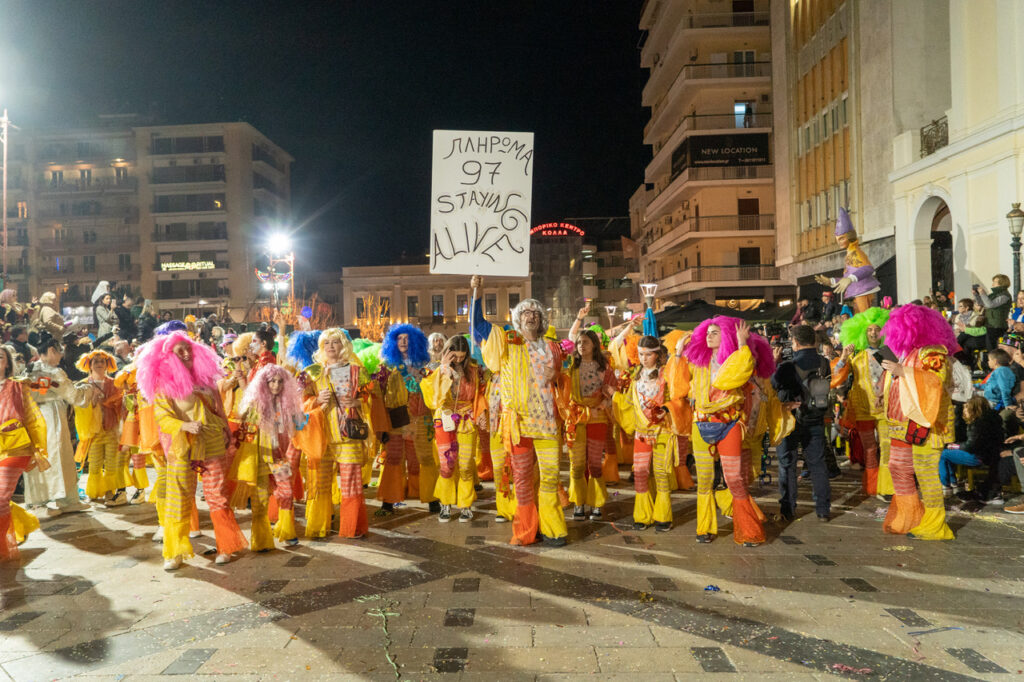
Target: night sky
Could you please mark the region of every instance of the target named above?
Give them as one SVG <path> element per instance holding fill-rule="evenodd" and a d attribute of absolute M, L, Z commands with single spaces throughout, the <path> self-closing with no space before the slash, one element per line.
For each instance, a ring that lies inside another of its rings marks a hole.
<path fill-rule="evenodd" d="M 0 106 L 9 107 L 13 122 L 28 127 L 90 122 L 100 113 L 138 113 L 167 124 L 245 120 L 293 155 L 292 208 L 300 249 L 317 269 L 394 262 L 403 253 L 427 253 L 432 129 L 535 131 L 534 223 L 573 217 L 628 215 L 628 199 L 640 182 L 648 152 L 641 139 L 648 115 L 639 103 L 646 72 L 639 69 L 639 0 L 560 2 L 379 2 L 148 2 L 0 1 Z"/>

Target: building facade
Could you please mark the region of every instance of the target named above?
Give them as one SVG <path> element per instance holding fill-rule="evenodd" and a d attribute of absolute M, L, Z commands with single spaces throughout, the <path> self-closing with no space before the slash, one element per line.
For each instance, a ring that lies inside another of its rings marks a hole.
<path fill-rule="evenodd" d="M 24 298 L 50 290 L 58 294 L 64 307 L 86 305 L 99 280 L 107 280 L 115 287 L 154 301 L 160 309 L 180 313 L 223 308 L 239 322 L 261 294 L 253 272 L 265 234 L 283 227 L 290 215 L 290 156 L 247 123 L 221 123 L 181 126 L 137 127 L 131 117 L 105 117 L 97 127 L 72 130 L 39 130 L 12 135 L 9 188 L 11 282 Z"/>
<path fill-rule="evenodd" d="M 772 3 L 772 50 L 777 56 L 773 71 L 778 231 L 778 261 L 783 277 L 814 294 L 821 288 L 812 281 L 815 274 L 837 275 L 843 270 L 843 254 L 834 241 L 834 226 L 840 206 L 848 210 L 866 253 L 878 272 L 883 294 L 906 296 L 900 262 L 905 255 L 904 242 L 898 235 L 893 183 L 889 179 L 895 163 L 893 139 L 917 135 L 943 117 L 950 104 L 950 15 L 948 2 L 925 0 L 803 0 Z M 949 261 L 949 236 L 939 238 L 939 261 Z M 937 279 L 934 286 L 948 291 L 952 286 L 950 273 Z M 928 286 L 910 295 L 910 299 L 930 292 Z"/>
<path fill-rule="evenodd" d="M 1005 274 L 1016 280 L 1007 214 L 1013 203 L 1024 201 L 1024 42 L 1024 5 L 1013 0 L 940 0 L 927 3 L 928 14 L 903 17 L 922 52 L 920 59 L 907 65 L 921 82 L 908 94 L 924 107 L 915 125 L 908 125 L 891 139 L 893 165 L 886 178 L 891 183 L 899 297 L 909 301 L 937 288 L 953 289 L 958 297 L 970 296 L 972 283 L 989 287 L 994 274 Z M 922 99 L 923 92 L 938 92 L 944 96 Z M 934 44 L 944 45 L 946 49 L 932 50 Z"/>
<path fill-rule="evenodd" d="M 698 299 L 751 305 L 785 295 L 792 291 L 776 269 L 776 228 L 773 153 L 772 51 L 768 0 L 648 0 L 642 11 L 639 27 L 647 33 L 641 50 L 641 65 L 651 71 L 643 92 L 643 104 L 651 108 L 651 118 L 644 131 L 644 142 L 652 146 L 652 158 L 645 171 L 645 182 L 630 200 L 631 235 L 640 245 L 640 271 L 643 281 L 658 283 L 657 297 L 663 302 L 683 302 Z"/>
<path fill-rule="evenodd" d="M 448 336 L 469 332 L 470 280 L 469 275 L 452 275 L 430 274 L 428 264 L 402 265 L 344 267 L 341 274 L 341 292 L 342 305 L 339 313 L 345 327 L 355 327 L 368 315 L 379 315 L 394 323 L 410 323 L 418 326 L 426 333 L 440 332 Z M 530 278 L 485 276 L 482 297 L 485 317 L 498 325 L 510 322 L 510 311 L 522 300 L 531 297 Z"/>

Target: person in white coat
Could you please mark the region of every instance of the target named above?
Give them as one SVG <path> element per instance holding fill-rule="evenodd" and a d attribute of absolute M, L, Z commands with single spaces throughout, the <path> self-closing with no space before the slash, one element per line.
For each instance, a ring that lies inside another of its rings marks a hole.
<path fill-rule="evenodd" d="M 29 372 L 29 384 L 32 396 L 38 405 L 46 423 L 48 456 L 51 467 L 45 471 L 33 470 L 25 473 L 25 501 L 28 506 L 45 507 L 44 516 L 51 517 L 66 513 L 88 510 L 91 506 L 80 501 L 78 489 L 78 478 L 70 436 L 68 409 L 70 405 L 84 400 L 87 389 L 76 387 L 59 366 L 62 356 L 62 350 L 59 340 L 47 337 L 39 346 L 40 359 L 33 364 Z"/>

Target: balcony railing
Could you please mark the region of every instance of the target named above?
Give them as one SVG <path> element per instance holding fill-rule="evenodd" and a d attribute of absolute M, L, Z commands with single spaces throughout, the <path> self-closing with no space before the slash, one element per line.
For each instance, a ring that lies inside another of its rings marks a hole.
<path fill-rule="evenodd" d="M 152 241 L 157 242 L 193 241 L 200 240 L 224 240 L 228 239 L 226 227 L 225 229 L 205 230 L 200 230 L 196 229 L 192 230 L 159 231 L 152 234 Z"/>
<path fill-rule="evenodd" d="M 770 214 L 752 215 L 706 216 L 698 218 L 690 218 L 659 223 L 642 245 L 645 254 L 655 255 L 677 244 L 688 234 L 699 232 L 770 231 L 775 230 L 774 215 Z"/>
<path fill-rule="evenodd" d="M 124 235 L 122 236 L 104 236 L 88 240 L 77 237 L 70 237 L 63 239 L 57 239 L 49 238 L 40 240 L 38 244 L 39 248 L 47 250 L 65 250 L 70 249 L 81 250 L 108 249 L 113 250 L 114 246 L 119 250 L 139 248 L 139 235 Z"/>
<path fill-rule="evenodd" d="M 129 224 L 138 222 L 139 215 L 136 207 L 107 207 L 95 213 L 83 214 L 63 214 L 59 211 L 51 210 L 40 211 L 38 216 L 41 220 L 65 222 L 104 222 L 113 220 Z"/>
<path fill-rule="evenodd" d="M 773 178 L 774 169 L 772 165 L 764 165 L 760 166 L 719 166 L 693 167 L 688 170 L 689 181 L 731 180 L 744 179 L 754 179 Z"/>
<path fill-rule="evenodd" d="M 777 280 L 778 276 L 778 267 L 771 265 L 762 264 L 762 265 L 708 266 L 691 269 L 692 274 L 692 281 L 697 282 Z"/>
<path fill-rule="evenodd" d="M 757 128 L 771 128 L 773 124 L 771 112 L 761 112 L 748 115 L 740 114 L 691 114 L 683 118 L 673 130 L 654 143 L 653 151 L 656 155 L 672 137 L 679 131 L 696 130 L 711 130 Z"/>
<path fill-rule="evenodd" d="M 719 79 L 740 78 L 771 77 L 771 61 L 761 62 L 684 64 L 659 99 L 652 107 L 652 119 L 656 118 L 665 104 L 668 100 L 668 96 L 677 82 L 683 80 Z"/>
<path fill-rule="evenodd" d="M 947 117 L 943 117 L 925 126 L 920 129 L 921 149 L 920 154 L 922 158 L 927 156 L 948 145 L 948 124 Z"/>
<path fill-rule="evenodd" d="M 762 12 L 703 13 L 689 15 L 686 20 L 686 28 L 711 28 L 757 26 L 768 26 L 770 15 L 766 10 Z"/>
<path fill-rule="evenodd" d="M 127 177 L 122 179 L 110 178 L 97 178 L 90 181 L 84 181 L 80 179 L 71 179 L 60 181 L 55 181 L 49 178 L 42 178 L 37 183 L 37 190 L 43 193 L 55 193 L 76 192 L 81 193 L 111 191 L 134 191 L 137 187 L 137 177 Z"/>

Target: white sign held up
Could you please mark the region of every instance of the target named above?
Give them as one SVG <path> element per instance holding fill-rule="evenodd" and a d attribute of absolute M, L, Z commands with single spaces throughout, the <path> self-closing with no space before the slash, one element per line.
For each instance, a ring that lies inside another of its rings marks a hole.
<path fill-rule="evenodd" d="M 435 130 L 433 134 L 433 152 L 430 251 L 430 272 L 445 274 L 485 274 L 524 277 L 529 275 L 529 236 L 531 213 L 534 133 Z"/>

